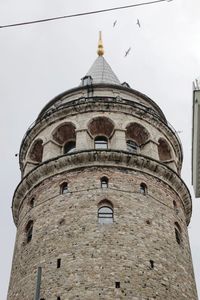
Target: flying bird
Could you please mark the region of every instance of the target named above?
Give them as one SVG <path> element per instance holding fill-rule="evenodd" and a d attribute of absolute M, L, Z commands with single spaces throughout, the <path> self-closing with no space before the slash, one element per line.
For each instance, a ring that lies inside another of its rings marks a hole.
<path fill-rule="evenodd" d="M 137 19 L 137 21 L 136 25 L 138 25 L 138 27 L 142 27 L 141 26 L 139 19 Z"/>
<path fill-rule="evenodd" d="M 131 46 L 125 53 L 124 57 L 126 57 L 129 53 L 131 49 Z"/>
<path fill-rule="evenodd" d="M 117 20 L 115 20 L 113 24 L 113 26 L 114 28 L 117 22 Z"/>

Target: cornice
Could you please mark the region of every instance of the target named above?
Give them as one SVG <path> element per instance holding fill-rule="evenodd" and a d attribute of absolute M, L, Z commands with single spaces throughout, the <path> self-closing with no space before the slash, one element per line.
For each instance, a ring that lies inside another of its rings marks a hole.
<path fill-rule="evenodd" d="M 122 168 L 141 172 L 155 177 L 168 184 L 181 199 L 185 212 L 187 225 L 189 224 L 191 216 L 192 208 L 191 196 L 187 187 L 183 181 L 178 175 L 178 174 L 168 167 L 160 162 L 151 158 L 137 154 L 130 154 L 125 151 L 107 150 L 91 150 L 87 151 L 79 151 L 51 159 L 39 165 L 29 172 L 22 180 L 17 187 L 14 194 L 12 206 L 13 216 L 16 226 L 18 222 L 18 211 L 21 204 L 28 193 L 39 184 L 46 179 L 64 172 L 69 171 L 97 166 L 98 167 L 103 167 Z"/>
<path fill-rule="evenodd" d="M 74 95 L 80 93 L 81 91 L 84 95 L 84 93 L 88 93 L 88 90 L 101 90 L 112 89 L 115 91 L 123 91 L 127 92 L 131 95 L 138 97 L 144 100 L 148 103 L 149 103 L 157 110 L 164 120 L 166 120 L 164 114 L 158 105 L 150 98 L 146 95 L 136 90 L 126 86 L 122 85 L 103 83 L 99 83 L 97 84 L 83 86 L 81 85 L 79 86 L 63 92 L 55 97 L 47 103 L 38 116 L 37 120 L 42 118 L 43 116 L 46 112 L 51 106 L 55 106 L 58 107 L 61 102 L 65 99 L 66 99 L 71 96 L 69 95 Z"/>

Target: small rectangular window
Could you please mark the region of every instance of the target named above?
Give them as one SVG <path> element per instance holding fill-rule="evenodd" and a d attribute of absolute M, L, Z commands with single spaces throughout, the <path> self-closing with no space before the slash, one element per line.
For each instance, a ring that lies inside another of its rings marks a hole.
<path fill-rule="evenodd" d="M 120 282 L 115 282 L 115 288 L 120 288 Z"/>
<path fill-rule="evenodd" d="M 152 260 L 150 260 L 150 268 L 153 269 L 154 269 L 154 261 Z"/>
<path fill-rule="evenodd" d="M 102 177 L 101 180 L 101 188 L 108 188 L 108 178 L 106 177 Z"/>
<path fill-rule="evenodd" d="M 176 227 L 175 230 L 175 234 L 176 240 L 179 245 L 181 244 L 181 237 L 180 233 L 177 229 Z"/>
<path fill-rule="evenodd" d="M 59 259 L 61 258 L 57 259 L 57 268 L 60 268 L 61 266 L 61 259 Z"/>

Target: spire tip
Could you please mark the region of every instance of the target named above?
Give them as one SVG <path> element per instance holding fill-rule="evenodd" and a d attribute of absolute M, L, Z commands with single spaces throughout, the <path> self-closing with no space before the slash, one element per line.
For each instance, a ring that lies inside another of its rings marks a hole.
<path fill-rule="evenodd" d="M 101 31 L 99 31 L 99 37 L 98 46 L 97 53 L 99 56 L 103 56 L 104 54 L 104 49 L 102 39 Z"/>

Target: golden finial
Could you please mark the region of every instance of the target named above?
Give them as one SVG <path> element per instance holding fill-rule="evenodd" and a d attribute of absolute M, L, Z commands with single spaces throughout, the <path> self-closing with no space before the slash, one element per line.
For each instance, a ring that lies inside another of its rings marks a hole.
<path fill-rule="evenodd" d="M 101 31 L 100 30 L 99 35 L 98 48 L 97 53 L 99 56 L 103 56 L 104 55 L 104 51 L 102 39 Z"/>

